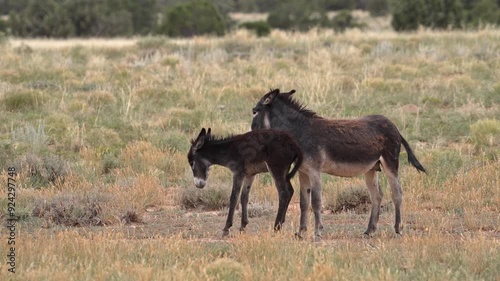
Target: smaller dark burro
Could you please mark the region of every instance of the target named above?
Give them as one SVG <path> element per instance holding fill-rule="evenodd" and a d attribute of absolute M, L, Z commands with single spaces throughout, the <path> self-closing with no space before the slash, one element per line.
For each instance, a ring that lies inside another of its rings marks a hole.
<path fill-rule="evenodd" d="M 203 128 L 196 139 L 192 140 L 192 144 L 188 154 L 188 161 L 193 172 L 195 187 L 202 188 L 206 185 L 209 167 L 214 164 L 226 167 L 233 172 L 233 184 L 230 199 L 228 216 L 223 232 L 223 236 L 227 236 L 232 225 L 238 197 L 241 191 L 241 200 L 242 215 L 240 231 L 243 231 L 248 223 L 247 207 L 249 198 L 249 193 L 256 174 L 269 171 L 273 178 L 279 194 L 279 205 L 274 227 L 277 232 L 285 221 L 286 212 L 294 191 L 290 181 L 301 165 L 303 157 L 300 147 L 288 133 L 274 130 L 264 130 L 252 131 L 244 134 L 221 138 L 212 136 L 210 127 L 207 131 Z M 289 171 L 293 163 L 293 169 Z"/>

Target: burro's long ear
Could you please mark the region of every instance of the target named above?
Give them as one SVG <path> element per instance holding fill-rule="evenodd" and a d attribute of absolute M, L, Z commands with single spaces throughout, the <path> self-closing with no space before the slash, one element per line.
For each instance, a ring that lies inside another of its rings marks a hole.
<path fill-rule="evenodd" d="M 202 129 L 193 145 L 193 146 L 195 150 L 199 149 L 204 145 L 206 137 L 206 132 L 205 128 L 202 128 Z"/>
<path fill-rule="evenodd" d="M 211 136 L 211 128 L 208 128 L 206 135 L 207 138 L 210 138 Z"/>
<path fill-rule="evenodd" d="M 271 91 L 265 96 L 268 96 L 264 99 L 263 104 L 266 105 L 271 104 L 274 99 L 280 92 L 280 90 L 279 89 L 275 89 Z"/>
<path fill-rule="evenodd" d="M 293 95 L 296 91 L 293 89 L 290 91 L 285 93 L 281 93 L 281 94 L 289 97 L 289 96 Z"/>

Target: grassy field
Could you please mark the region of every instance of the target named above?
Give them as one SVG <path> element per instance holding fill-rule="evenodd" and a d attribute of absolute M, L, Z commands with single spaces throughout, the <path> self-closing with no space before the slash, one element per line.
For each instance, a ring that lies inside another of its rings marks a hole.
<path fill-rule="evenodd" d="M 222 38 L 198 38 L 187 40 L 173 40 L 159 37 L 116 40 L 11 40 L 0 44 L 0 164 L 2 188 L 0 218 L 5 222 L 8 218 L 8 167 L 17 167 L 15 216 L 19 217 L 15 232 L 16 274 L 8 273 L 9 229 L 2 227 L 0 280 L 27 280 L 500 280 L 500 30 L 485 30 L 478 32 L 421 32 L 413 34 L 377 33 L 352 31 L 339 35 L 324 31 L 301 34 L 274 32 L 270 37 L 261 39 L 241 30 Z M 348 118 L 374 113 L 386 115 L 394 121 L 429 174 L 420 174 L 407 164 L 406 153 L 402 152 L 400 173 L 403 191 L 403 237 L 393 235 L 393 210 L 385 178 L 381 176 L 381 184 L 386 194 L 378 231 L 371 239 L 361 237 L 368 221 L 365 198 L 367 193 L 363 178 L 338 178 L 325 175 L 323 181 L 324 238 L 321 242 L 293 239 L 299 223 L 298 195 L 293 197 L 283 232 L 275 234 L 272 230 L 277 204 L 277 194 L 269 175 L 259 175 L 250 196 L 250 223 L 245 234 L 238 233 L 239 217 L 237 213 L 231 237 L 221 239 L 232 177 L 225 168 L 213 167 L 206 189 L 196 190 L 186 156 L 190 141 L 202 127 L 211 127 L 214 134 L 242 133 L 249 129 L 253 106 L 270 88 L 297 89 L 296 98 L 321 115 L 333 118 Z M 342 207 L 345 202 L 354 202 L 358 207 L 350 211 Z"/>

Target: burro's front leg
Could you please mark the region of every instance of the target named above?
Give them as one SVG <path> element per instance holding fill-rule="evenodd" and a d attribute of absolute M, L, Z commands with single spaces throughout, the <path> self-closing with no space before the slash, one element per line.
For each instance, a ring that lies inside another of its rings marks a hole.
<path fill-rule="evenodd" d="M 322 233 L 323 227 L 321 215 L 322 203 L 321 177 L 320 172 L 309 175 L 311 186 L 311 203 L 315 219 L 315 241 L 321 240 Z"/>
<path fill-rule="evenodd" d="M 223 230 L 223 237 L 229 235 L 229 230 L 231 227 L 233 223 L 234 214 L 235 208 L 237 204 L 238 198 L 240 194 L 242 183 L 244 176 L 244 174 L 240 173 L 235 173 L 233 176 L 233 183 L 232 190 L 230 198 L 229 207 L 229 211 L 227 219 L 226 224 Z"/>
<path fill-rule="evenodd" d="M 299 171 L 300 189 L 300 207 L 301 211 L 300 222 L 300 226 L 299 231 L 295 235 L 300 239 L 304 238 L 306 233 L 309 220 L 308 217 L 308 213 L 310 205 L 311 197 L 311 190 L 309 178 L 307 174 Z"/>
<path fill-rule="evenodd" d="M 249 195 L 254 179 L 255 175 L 250 175 L 252 176 L 246 176 L 243 181 L 243 188 L 241 193 L 241 197 L 240 201 L 242 210 L 241 224 L 240 231 L 243 232 L 245 231 L 245 228 L 249 221 L 248 220 L 248 207 Z"/>

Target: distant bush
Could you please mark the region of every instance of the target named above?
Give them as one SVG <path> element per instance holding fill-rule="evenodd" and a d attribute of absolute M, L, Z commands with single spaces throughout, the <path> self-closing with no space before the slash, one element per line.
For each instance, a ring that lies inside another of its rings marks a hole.
<path fill-rule="evenodd" d="M 463 24 L 464 16 L 463 18 L 464 13 L 463 6 L 461 0 L 424 0 L 421 12 L 420 18 L 420 22 L 423 26 L 432 28 L 433 29 L 446 29 L 450 27 L 453 28 L 461 28 Z"/>
<path fill-rule="evenodd" d="M 244 265 L 232 259 L 226 258 L 220 258 L 206 266 L 206 274 L 211 277 L 213 277 L 209 279 L 220 280 L 246 280 L 250 279 L 246 269 Z"/>
<path fill-rule="evenodd" d="M 29 91 L 24 90 L 24 91 L 15 92 L 11 92 L 6 94 L 2 101 L 7 111 L 24 111 L 33 109 L 38 108 L 43 105 L 44 100 L 44 96 L 41 92 L 29 90 Z"/>
<path fill-rule="evenodd" d="M 341 11 L 331 20 L 330 24 L 336 32 L 343 32 L 348 28 L 359 28 L 363 27 L 363 25 L 357 22 L 355 18 L 352 16 L 351 12 L 347 10 L 342 10 L 344 11 Z"/>
<path fill-rule="evenodd" d="M 196 209 L 198 208 L 206 210 L 219 210 L 227 206 L 229 201 L 230 193 L 229 187 L 220 187 L 214 186 L 206 187 L 203 189 L 198 189 L 190 186 L 183 189 L 180 198 L 180 204 L 183 208 L 188 209 Z"/>
<path fill-rule="evenodd" d="M 496 25 L 500 24 L 500 3 L 494 0 L 482 0 L 478 1 L 460 0 L 392 0 L 389 6 L 392 16 L 392 20 L 391 24 L 396 31 L 408 31 L 415 30 L 420 26 L 428 27 L 434 29 L 461 28 L 472 26 L 476 27 L 488 24 Z"/>
<path fill-rule="evenodd" d="M 261 37 L 269 35 L 271 31 L 271 27 L 268 22 L 264 21 L 257 21 L 253 22 L 246 22 L 241 24 L 241 28 L 242 27 L 246 29 L 254 31 L 258 37 Z"/>
<path fill-rule="evenodd" d="M 367 0 L 366 3 L 366 7 L 370 14 L 370 15 L 375 17 L 388 15 L 389 11 L 389 5 L 388 0 Z"/>
<path fill-rule="evenodd" d="M 500 145 L 500 121 L 495 119 L 481 119 L 476 122 L 470 126 L 471 135 L 473 140 L 476 145 L 483 146 L 489 146 Z"/>
<path fill-rule="evenodd" d="M 331 11 L 344 10 L 349 10 L 357 8 L 357 0 L 323 0 L 324 9 Z"/>
<path fill-rule="evenodd" d="M 146 34 L 152 31 L 155 27 L 157 18 L 156 7 L 156 0 L 129 1 L 113 0 L 98 0 L 76 1 L 54 0 L 41 1 L 29 0 L 24 4 L 15 9 L 11 9 L 9 15 L 9 25 L 13 35 L 24 37 L 55 37 L 90 36 L 126 36 L 134 34 Z"/>
<path fill-rule="evenodd" d="M 159 33 L 174 37 L 190 37 L 198 35 L 213 34 L 220 36 L 225 34 L 227 28 L 225 22 L 225 18 L 209 0 L 192 0 L 191 2 L 179 4 L 167 10 L 164 15 L 164 20 L 158 30 Z"/>
<path fill-rule="evenodd" d="M 371 204 L 370 196 L 368 190 L 365 186 L 357 185 L 343 190 L 339 193 L 333 207 L 331 205 L 332 211 L 337 212 L 345 211 L 347 210 L 351 210 L 364 213 L 368 211 L 369 204 Z"/>
<path fill-rule="evenodd" d="M 0 32 L 5 33 L 7 32 L 7 29 L 8 25 L 6 21 L 1 18 L 0 19 Z"/>
<path fill-rule="evenodd" d="M 470 12 L 468 17 L 471 25 L 475 27 L 488 24 L 495 25 L 500 25 L 500 9 L 499 7 L 500 3 L 496 4 L 495 0 L 482 0 L 477 2 Z"/>
<path fill-rule="evenodd" d="M 64 181 L 64 180 L 68 173 L 69 168 L 67 162 L 62 158 L 55 156 L 39 156 L 39 155 L 29 153 L 15 160 L 14 166 L 18 167 L 19 173 L 26 175 L 29 179 L 31 185 L 36 188 L 46 186 L 49 184 L 54 184 L 59 181 Z"/>
<path fill-rule="evenodd" d="M 12 34 L 16 36 L 27 37 L 66 37 L 73 36 L 75 31 L 68 12 L 65 6 L 54 0 L 49 0 L 45 1 L 29 1 L 25 9 L 18 13 L 11 13 L 9 17 L 10 26 Z"/>
<path fill-rule="evenodd" d="M 77 226 L 99 226 L 103 224 L 102 217 L 102 210 L 101 205 L 104 200 L 98 196 L 86 196 L 70 193 L 56 196 L 50 200 L 39 200 L 35 202 L 35 206 L 32 212 L 33 216 L 45 219 L 48 223 L 52 224 L 76 227 Z"/>
<path fill-rule="evenodd" d="M 288 1 L 283 1 L 270 12 L 267 21 L 271 27 L 287 30 L 291 30 L 306 31 L 314 27 L 324 26 L 328 26 L 328 19 L 324 9 L 314 1 L 302 0 L 286 0 Z"/>
<path fill-rule="evenodd" d="M 5 33 L 0 31 L 0 45 L 5 44 L 3 43 L 7 42 L 7 37 Z"/>

